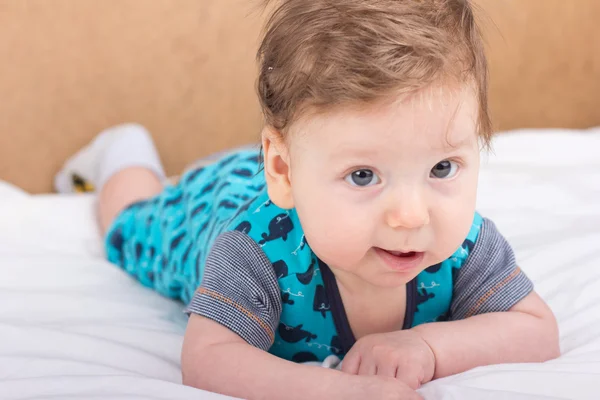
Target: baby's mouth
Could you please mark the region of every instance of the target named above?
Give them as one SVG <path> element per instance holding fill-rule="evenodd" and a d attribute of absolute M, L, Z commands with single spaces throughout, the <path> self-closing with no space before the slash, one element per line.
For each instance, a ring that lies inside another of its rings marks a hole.
<path fill-rule="evenodd" d="M 424 258 L 424 252 L 416 251 L 395 251 L 378 248 L 374 248 L 375 252 L 386 265 L 392 269 L 398 271 L 409 271 L 421 265 Z"/>
<path fill-rule="evenodd" d="M 405 257 L 407 258 L 414 257 L 417 252 L 413 251 L 408 252 L 394 251 L 384 250 L 393 255 L 399 257 Z"/>

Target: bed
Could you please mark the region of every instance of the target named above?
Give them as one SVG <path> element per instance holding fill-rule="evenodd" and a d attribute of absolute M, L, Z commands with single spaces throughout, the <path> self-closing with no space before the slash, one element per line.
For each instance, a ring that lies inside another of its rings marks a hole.
<path fill-rule="evenodd" d="M 0 59 L 5 60 L 0 78 L 0 357 L 0 399 L 219 399 L 223 397 L 181 385 L 179 358 L 186 321 L 181 305 L 147 290 L 103 259 L 102 242 L 96 226 L 93 195 L 61 196 L 50 194 L 52 179 L 65 159 L 103 129 L 122 122 L 140 122 L 152 132 L 169 174 L 179 174 L 183 167 L 210 153 L 257 140 L 262 121 L 253 87 L 255 76 L 254 53 L 263 15 L 255 7 L 259 0 L 155 0 L 147 3 L 136 0 L 58 0 L 0 1 Z M 494 141 L 494 152 L 486 156 L 480 179 L 479 212 L 493 219 L 514 246 L 520 264 L 557 315 L 560 325 L 562 358 L 545 364 L 484 367 L 428 384 L 420 390 L 427 400 L 546 399 L 600 399 L 600 144 L 600 127 L 600 112 L 600 52 L 597 47 L 597 22 L 600 18 L 600 3 L 596 0 L 475 0 L 485 29 L 491 71 L 490 102 L 496 128 L 505 131 Z"/>
<path fill-rule="evenodd" d="M 0 399 L 92 398 L 97 399 L 218 399 L 223 397 L 181 385 L 179 358 L 186 321 L 181 304 L 165 299 L 141 286 L 103 259 L 102 242 L 96 226 L 93 195 L 62 196 L 54 195 L 31 195 L 3 181 L 0 185 L 0 323 Z M 538 291 L 555 312 L 560 324 L 562 358 L 543 364 L 521 364 L 484 367 L 426 385 L 420 391 L 426 399 L 486 400 L 491 399 L 597 399 L 600 370 L 600 157 L 600 128 L 582 131 L 554 130 L 526 130 L 509 132 L 496 138 L 494 152 L 485 156 L 480 181 L 478 208 L 484 215 L 491 217 L 513 245 L 522 268 L 534 281 Z"/>

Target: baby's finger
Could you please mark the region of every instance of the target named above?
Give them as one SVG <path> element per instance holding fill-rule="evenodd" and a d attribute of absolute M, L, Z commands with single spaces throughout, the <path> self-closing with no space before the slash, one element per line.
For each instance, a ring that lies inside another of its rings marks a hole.
<path fill-rule="evenodd" d="M 343 372 L 354 375 L 357 375 L 358 373 L 361 359 L 359 351 L 353 351 L 352 348 L 344 358 L 341 367 Z"/>
<path fill-rule="evenodd" d="M 394 363 L 380 363 L 378 364 L 377 365 L 377 375 L 381 376 L 385 376 L 395 378 L 397 374 L 397 369 L 398 371 L 397 365 Z"/>
<path fill-rule="evenodd" d="M 365 358 L 364 356 L 360 361 L 360 367 L 359 365 L 358 375 L 367 376 L 373 376 L 377 374 L 377 369 L 376 365 L 371 357 Z"/>
<path fill-rule="evenodd" d="M 407 371 L 402 368 L 398 367 L 396 371 L 395 377 L 409 386 L 411 389 L 416 390 L 421 387 L 421 383 L 418 377 L 413 370 Z"/>

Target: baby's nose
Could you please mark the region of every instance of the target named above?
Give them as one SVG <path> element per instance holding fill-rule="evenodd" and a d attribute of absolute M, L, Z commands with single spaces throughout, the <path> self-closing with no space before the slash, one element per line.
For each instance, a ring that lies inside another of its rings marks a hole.
<path fill-rule="evenodd" d="M 417 191 L 405 192 L 400 196 L 395 196 L 385 214 L 385 221 L 387 225 L 393 228 L 417 229 L 429 224 L 430 220 L 428 206 L 422 197 Z"/>

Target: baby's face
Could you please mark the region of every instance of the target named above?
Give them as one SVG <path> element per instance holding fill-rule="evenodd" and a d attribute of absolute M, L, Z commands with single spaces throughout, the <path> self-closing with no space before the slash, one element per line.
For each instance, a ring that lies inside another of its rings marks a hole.
<path fill-rule="evenodd" d="M 448 258 L 457 250 L 467 235 L 474 217 L 479 164 L 479 145 L 476 132 L 477 102 L 470 90 L 456 91 L 431 89 L 403 101 L 362 110 L 345 110 L 313 117 L 295 124 L 289 145 L 291 183 L 293 200 L 308 242 L 315 254 L 337 273 L 355 277 L 379 287 L 392 287 L 405 284 L 424 269 Z"/>

